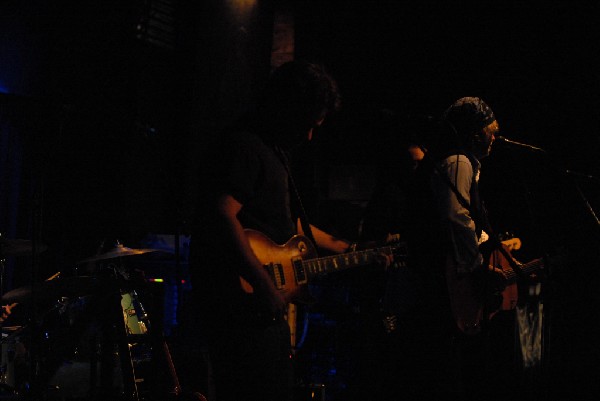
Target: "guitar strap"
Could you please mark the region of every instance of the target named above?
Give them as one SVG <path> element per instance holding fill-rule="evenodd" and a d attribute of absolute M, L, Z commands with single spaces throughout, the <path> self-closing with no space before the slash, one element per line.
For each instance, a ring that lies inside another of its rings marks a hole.
<path fill-rule="evenodd" d="M 446 173 L 442 171 L 442 170 L 438 164 L 434 162 L 433 164 L 438 174 L 444 181 L 452 190 L 455 194 L 460 204 L 466 209 L 472 212 L 476 212 L 474 217 L 478 220 L 485 223 L 480 225 L 485 225 L 486 230 L 490 230 L 489 224 L 487 220 L 484 216 L 484 212 L 483 207 L 479 208 L 472 207 L 459 191 L 455 184 L 452 182 Z"/>
<path fill-rule="evenodd" d="M 431 163 L 439 175 L 455 194 L 460 204 L 471 213 L 476 224 L 477 233 L 479 236 L 484 225 L 486 230 L 490 230 L 489 224 L 487 224 L 487 220 L 484 215 L 484 211 L 480 200 L 476 181 L 474 180 L 470 190 L 471 196 L 473 202 L 469 203 L 461 194 L 455 184 L 450 179 L 446 173 L 442 170 L 439 164 L 432 160 Z M 462 154 L 466 156 L 472 164 L 473 164 L 470 158 L 464 152 L 452 152 L 447 154 L 448 157 L 453 154 L 457 155 Z"/>
<path fill-rule="evenodd" d="M 312 232 L 306 212 L 299 192 L 289 166 L 289 160 L 286 154 L 280 147 L 276 147 L 275 149 L 281 160 L 287 172 L 289 185 L 293 192 L 295 196 L 298 207 L 299 217 L 303 232 L 312 242 L 316 246 L 316 242 Z"/>
<path fill-rule="evenodd" d="M 276 146 L 275 150 L 283 164 L 287 172 L 289 185 L 293 191 L 297 201 L 300 221 L 303 232 L 310 241 L 316 246 L 316 242 L 314 238 L 300 194 L 293 178 L 289 164 L 289 160 L 285 152 L 280 147 Z M 300 342 L 298 343 L 296 339 L 296 328 L 297 306 L 293 303 L 288 304 L 287 319 L 290 330 L 290 340 L 292 347 L 292 352 L 301 347 L 304 341 L 304 336 L 306 335 L 307 329 L 306 325 L 308 321 L 306 319 Z M 306 295 L 312 299 L 310 292 Z M 309 315 L 305 314 L 305 319 Z"/>
<path fill-rule="evenodd" d="M 482 201 L 479 201 L 477 212 L 478 218 L 482 226 L 489 235 L 495 249 L 502 253 L 513 269 L 517 274 L 522 275 L 521 270 L 512 257 L 501 244 L 501 242 L 494 232 L 487 217 L 487 211 Z M 433 163 L 435 168 L 438 173 L 455 194 L 462 206 L 471 211 L 473 211 L 473 209 L 467 200 L 462 195 L 454 183 L 450 179 L 441 169 L 437 163 Z M 475 191 L 478 200 L 478 191 Z"/>

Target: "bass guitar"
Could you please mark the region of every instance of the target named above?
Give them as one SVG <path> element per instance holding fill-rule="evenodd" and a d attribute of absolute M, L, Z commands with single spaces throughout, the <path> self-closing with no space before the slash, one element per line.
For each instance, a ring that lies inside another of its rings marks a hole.
<path fill-rule="evenodd" d="M 544 267 L 543 258 L 535 259 L 525 264 L 518 263 L 509 252 L 513 249 L 518 249 L 522 243 L 516 238 L 501 242 L 502 250 L 496 249 L 491 253 L 488 264 L 490 283 L 484 284 L 480 278 L 471 274 L 463 277 L 458 277 L 455 268 L 449 263 L 446 272 L 446 276 L 451 307 L 454 319 L 459 330 L 468 335 L 474 335 L 480 332 L 484 317 L 488 320 L 501 310 L 511 310 L 516 307 L 518 300 L 518 282 L 524 278 L 533 279 Z M 491 305 L 486 305 L 485 300 L 489 299 L 495 295 L 499 295 L 501 299 L 497 306 L 489 310 Z"/>
<path fill-rule="evenodd" d="M 317 257 L 316 248 L 308 238 L 302 235 L 295 235 L 282 245 L 276 243 L 263 233 L 250 229 L 244 229 L 252 249 L 269 274 L 277 289 L 284 293 L 285 298 L 291 302 L 308 304 L 312 301 L 307 285 L 312 278 L 334 272 L 341 271 L 355 267 L 376 264 L 378 255 L 383 254 L 393 256 L 395 266 L 404 266 L 406 262 L 406 244 L 400 242 L 378 248 L 370 249 L 323 257 Z M 253 292 L 252 286 L 244 279 L 240 277 L 242 289 L 249 294 Z"/>

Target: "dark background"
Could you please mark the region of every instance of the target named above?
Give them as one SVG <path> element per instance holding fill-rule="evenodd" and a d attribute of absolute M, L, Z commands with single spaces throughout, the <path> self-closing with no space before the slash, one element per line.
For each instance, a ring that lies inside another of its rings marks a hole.
<path fill-rule="evenodd" d="M 590 326 L 597 313 L 598 228 L 596 215 L 600 201 L 600 130 L 600 41 L 598 25 L 600 6 L 593 3 L 559 1 L 539 3 L 511 1 L 475 3 L 414 1 L 260 1 L 251 19 L 238 18 L 228 1 L 81 1 L 1 0 L 0 9 L 0 129 L 2 133 L 2 228 L 4 236 L 41 241 L 49 247 L 35 266 L 40 275 L 72 269 L 77 260 L 93 255 L 101 241 L 118 241 L 135 248 L 148 233 L 185 234 L 189 195 L 202 195 L 193 183 L 196 152 L 217 129 L 236 116 L 268 73 L 273 12 L 285 4 L 295 18 L 295 56 L 323 62 L 339 82 L 345 106 L 316 133 L 302 179 L 312 218 L 327 229 L 349 238 L 357 235 L 358 220 L 374 182 L 376 167 L 395 150 L 382 145 L 393 135 L 400 135 L 422 116 L 437 115 L 461 96 L 480 96 L 493 108 L 505 137 L 546 149 L 546 155 L 498 148 L 483 164 L 482 188 L 493 224 L 498 232 L 508 232 L 524 240 L 518 257 L 525 261 L 545 255 L 567 254 L 567 262 L 557 266 L 548 304 L 555 309 L 549 372 L 555 373 L 559 389 L 567 389 L 572 381 L 591 386 L 590 364 L 599 347 Z M 12 262 L 8 281 L 10 287 L 22 285 L 31 278 L 27 260 Z M 156 37 L 146 31 L 153 6 L 160 5 L 170 19 Z"/>
<path fill-rule="evenodd" d="M 172 32 L 163 35 L 161 45 L 140 39 L 138 27 L 147 16 L 148 2 L 46 2 L 31 0 L 23 2 L 3 1 L 0 49 L 0 84 L 4 106 L 20 107 L 22 130 L 24 163 L 45 193 L 45 216 L 75 223 L 88 219 L 86 232 L 99 225 L 115 226 L 116 233 L 133 230 L 132 239 L 147 229 L 171 231 L 178 219 L 176 199 L 184 192 L 191 146 L 202 146 L 203 137 L 235 116 L 268 70 L 273 4 L 259 1 L 258 14 L 248 20 L 237 20 L 225 1 L 209 1 L 197 6 L 183 2 L 172 8 Z M 295 15 L 296 57 L 322 61 L 338 80 L 344 99 L 344 109 L 327 123 L 316 139 L 321 175 L 329 174 L 330 165 L 375 165 L 383 156 L 380 143 L 390 135 L 383 125 L 387 120 L 401 128 L 419 116 L 440 114 L 453 100 L 463 96 L 480 96 L 492 106 L 498 118 L 503 136 L 548 150 L 554 170 L 545 176 L 567 170 L 598 177 L 599 121 L 598 30 L 595 26 L 599 6 L 552 2 L 540 7 L 514 2 L 465 6 L 432 2 L 289 2 Z M 515 180 L 533 174 L 530 170 L 544 162 L 531 155 L 519 153 L 509 162 L 506 154 L 494 155 L 501 166 L 497 170 Z M 597 206 L 598 180 L 573 177 L 593 206 Z M 369 191 L 342 194 L 348 200 L 364 201 Z M 320 196 L 328 200 L 328 177 L 321 179 Z M 501 186 L 503 192 L 515 191 L 515 187 Z M 69 198 L 77 207 L 67 206 L 63 199 Z"/>

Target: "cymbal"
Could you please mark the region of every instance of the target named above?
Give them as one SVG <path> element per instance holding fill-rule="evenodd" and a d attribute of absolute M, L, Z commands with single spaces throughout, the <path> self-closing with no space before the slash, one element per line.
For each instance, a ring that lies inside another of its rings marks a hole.
<path fill-rule="evenodd" d="M 62 297 L 76 297 L 90 295 L 102 292 L 108 289 L 108 283 L 106 279 L 102 279 L 94 276 L 80 276 L 72 277 L 58 278 L 14 289 L 5 293 L 2 297 L 2 302 L 7 303 L 26 303 L 35 295 L 36 299 L 40 301 L 46 301 L 50 299 Z"/>
<path fill-rule="evenodd" d="M 2 256 L 14 256 L 27 254 L 33 252 L 33 245 L 32 241 L 28 240 L 18 239 L 10 239 L 4 238 L 0 235 L 0 248 Z M 43 244 L 38 244 L 37 251 L 38 253 L 46 250 L 47 246 Z"/>
<path fill-rule="evenodd" d="M 98 254 L 88 258 L 79 261 L 78 263 L 84 263 L 115 258 L 143 254 L 153 252 L 158 252 L 162 250 L 156 249 L 152 249 L 148 248 L 144 249 L 135 249 L 126 247 L 119 243 L 116 247 L 104 253 Z"/>

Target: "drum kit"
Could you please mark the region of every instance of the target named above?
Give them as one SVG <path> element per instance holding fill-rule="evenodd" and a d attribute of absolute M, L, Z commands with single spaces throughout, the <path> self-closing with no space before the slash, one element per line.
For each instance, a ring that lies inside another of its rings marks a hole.
<path fill-rule="evenodd" d="M 102 400 L 106 399 L 139 401 L 144 400 L 166 400 L 180 395 L 181 390 L 168 348 L 160 330 L 154 330 L 138 293 L 143 291 L 143 282 L 135 282 L 130 276 L 122 258 L 162 251 L 157 249 L 132 249 L 117 243 L 116 247 L 76 262 L 78 266 L 92 264 L 101 267 L 92 274 L 68 276 L 57 273 L 45 281 L 13 289 L 2 295 L 2 306 L 9 311 L 17 307 L 24 310 L 23 324 L 15 326 L 4 325 L 11 320 L 10 314 L 2 324 L 0 372 L 0 400 Z M 47 247 L 27 240 L 12 240 L 0 237 L 0 277 L 4 276 L 4 257 L 26 255 L 45 251 Z M 155 379 L 145 375 L 163 375 L 159 388 L 154 383 Z"/>

